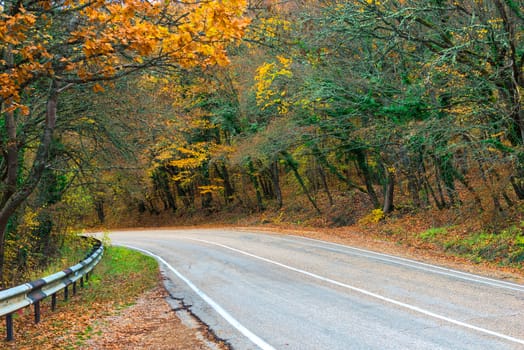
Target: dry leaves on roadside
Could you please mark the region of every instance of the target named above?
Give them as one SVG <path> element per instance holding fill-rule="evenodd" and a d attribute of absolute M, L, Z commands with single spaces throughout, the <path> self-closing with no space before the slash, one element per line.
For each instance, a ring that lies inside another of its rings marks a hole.
<path fill-rule="evenodd" d="M 200 329 L 191 329 L 182 324 L 165 299 L 167 294 L 165 290 L 160 286 L 142 295 L 134 305 L 121 310 L 116 314 L 97 321 L 92 339 L 88 340 L 82 349 L 108 349 L 129 350 L 133 349 L 178 350 L 188 349 L 186 350 L 210 349 L 198 336 Z"/>

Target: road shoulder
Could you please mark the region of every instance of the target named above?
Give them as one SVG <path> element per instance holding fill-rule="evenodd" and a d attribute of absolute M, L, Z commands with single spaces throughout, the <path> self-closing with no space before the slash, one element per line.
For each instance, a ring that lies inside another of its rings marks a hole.
<path fill-rule="evenodd" d="M 207 334 L 207 330 L 197 322 L 188 325 L 182 322 L 168 303 L 166 298 L 170 298 L 164 287 L 160 285 L 143 294 L 137 299 L 135 304 L 120 310 L 111 315 L 97 321 L 93 331 L 94 336 L 81 349 L 154 349 L 159 350 L 166 349 L 178 349 L 182 350 L 197 349 L 224 349 L 223 345 L 215 343 L 208 338 L 212 336 Z"/>

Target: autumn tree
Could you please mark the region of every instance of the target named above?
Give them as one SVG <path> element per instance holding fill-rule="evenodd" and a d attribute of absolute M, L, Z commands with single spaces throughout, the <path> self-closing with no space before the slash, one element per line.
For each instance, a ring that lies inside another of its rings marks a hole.
<path fill-rule="evenodd" d="M 202 65 L 227 64 L 226 45 L 232 40 L 240 38 L 248 20 L 242 18 L 245 1 L 213 1 L 190 3 L 166 1 L 152 3 L 132 0 L 123 2 L 101 1 L 90 2 L 80 1 L 3 1 L 0 14 L 0 109 L 3 117 L 2 138 L 2 182 L 0 208 L 0 280 L 3 269 L 4 244 L 7 225 L 14 212 L 36 188 L 49 162 L 49 157 L 55 129 L 60 120 L 59 95 L 76 85 L 92 84 L 94 90 L 101 91 L 104 83 L 144 69 L 169 69 Z"/>

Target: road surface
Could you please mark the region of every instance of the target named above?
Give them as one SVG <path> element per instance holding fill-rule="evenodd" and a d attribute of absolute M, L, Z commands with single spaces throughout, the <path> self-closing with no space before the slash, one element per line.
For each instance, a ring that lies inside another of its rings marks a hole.
<path fill-rule="evenodd" d="M 138 249 L 153 255 L 160 263 L 168 278 L 167 285 L 172 295 L 191 305 L 192 312 L 211 328 L 219 338 L 225 339 L 236 349 L 506 349 L 524 349 L 524 286 L 517 284 L 486 278 L 391 256 L 327 242 L 288 235 L 255 233 L 229 229 L 186 229 L 111 232 L 111 243 Z"/>

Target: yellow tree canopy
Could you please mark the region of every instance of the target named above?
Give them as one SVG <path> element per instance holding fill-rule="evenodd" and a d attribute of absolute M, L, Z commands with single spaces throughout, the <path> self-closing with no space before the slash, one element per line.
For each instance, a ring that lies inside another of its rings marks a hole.
<path fill-rule="evenodd" d="M 173 67 L 191 67 L 197 65 L 224 64 L 228 62 L 225 48 L 228 43 L 241 37 L 249 21 L 244 15 L 246 0 L 190 2 L 177 1 L 105 0 L 93 0 L 37 1 L 27 0 L 14 2 L 6 1 L 0 11 L 0 103 L 9 100 L 10 108 L 17 108 L 21 92 L 39 78 L 50 77 L 65 84 L 109 80 L 138 69 L 156 66 Z"/>

